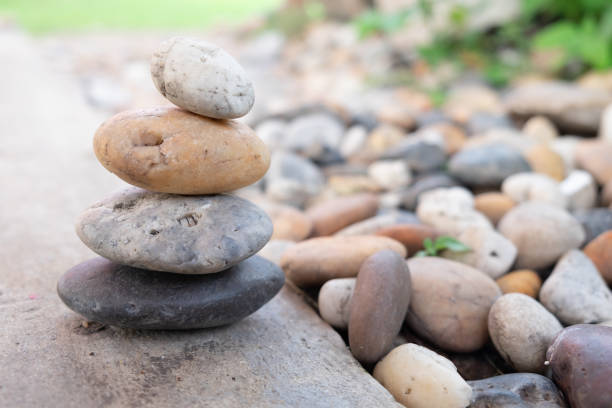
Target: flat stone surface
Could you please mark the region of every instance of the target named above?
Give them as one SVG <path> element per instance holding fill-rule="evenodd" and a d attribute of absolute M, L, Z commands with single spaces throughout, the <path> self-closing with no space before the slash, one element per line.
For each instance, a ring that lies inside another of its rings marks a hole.
<path fill-rule="evenodd" d="M 399 407 L 390 394 L 353 359 L 340 336 L 318 317 L 314 311 L 289 289 L 283 289 L 280 294 L 256 313 L 233 325 L 219 328 L 185 331 L 141 331 L 117 329 L 96 325 L 81 327 L 82 318 L 71 312 L 53 295 L 33 300 L 1 301 L 0 312 L 5 320 L 0 338 L 0 401 L 7 407 L 64 407 L 69 408 L 115 406 L 146 407 L 156 406 L 191 407 L 281 407 L 294 406 L 325 407 Z"/>
<path fill-rule="evenodd" d="M 99 326 L 79 327 L 82 319 L 65 307 L 55 293 L 57 278 L 68 269 L 93 255 L 74 233 L 74 220 L 85 207 L 125 184 L 115 176 L 102 170 L 92 151 L 90 136 L 105 117 L 90 110 L 84 102 L 78 84 L 51 70 L 34 43 L 21 33 L 0 31 L 0 59 L 12 63 L 0 65 L 0 76 L 3 87 L 2 100 L 7 101 L 0 111 L 0 183 L 3 187 L 3 198 L 0 202 L 0 277 L 0 315 L 3 321 L 0 336 L 0 400 L 4 406 L 29 408 L 125 406 L 142 407 L 165 406 L 182 407 L 293 406 L 301 404 L 314 407 L 343 407 L 364 406 L 399 407 L 382 387 L 357 364 L 337 334 L 294 294 L 286 289 L 256 313 L 232 326 L 209 330 L 174 332 L 140 332 L 109 329 L 98 331 Z"/>
<path fill-rule="evenodd" d="M 281 269 L 273 263 L 258 256 L 253 256 L 220 273 L 201 275 L 185 275 L 150 271 L 117 264 L 100 257 L 82 263 L 72 268 L 61 277 L 58 283 L 58 294 L 66 305 L 89 320 L 125 328 L 181 330 L 214 327 L 233 323 L 244 318 L 258 309 L 271 299 L 284 285 L 284 275 Z"/>
<path fill-rule="evenodd" d="M 159 271 L 192 274 L 214 273 L 226 269 L 259 251 L 272 236 L 272 223 L 262 209 L 243 199 L 230 195 L 196 196 L 182 196 L 151 192 L 136 188 L 129 188 L 120 191 L 86 210 L 77 220 L 76 231 L 83 242 L 99 255 L 116 262 L 134 267 Z"/>

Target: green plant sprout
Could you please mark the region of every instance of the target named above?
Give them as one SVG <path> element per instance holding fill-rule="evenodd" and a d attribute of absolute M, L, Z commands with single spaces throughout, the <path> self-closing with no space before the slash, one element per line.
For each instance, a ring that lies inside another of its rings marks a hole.
<path fill-rule="evenodd" d="M 453 252 L 468 252 L 472 250 L 470 248 L 456 239 L 448 236 L 440 236 L 434 240 L 433 242 L 431 238 L 424 238 L 423 243 L 424 250 L 418 251 L 415 255 L 415 257 L 438 256 L 439 253 L 445 250 L 449 250 Z"/>

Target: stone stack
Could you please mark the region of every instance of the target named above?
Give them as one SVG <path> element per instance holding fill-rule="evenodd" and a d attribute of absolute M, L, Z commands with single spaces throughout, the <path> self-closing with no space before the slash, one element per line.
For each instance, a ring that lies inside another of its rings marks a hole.
<path fill-rule="evenodd" d="M 78 219 L 76 229 L 78 236 L 88 247 L 101 256 L 73 267 L 60 278 L 57 289 L 60 297 L 67 306 L 90 320 L 126 328 L 147 329 L 187 329 L 213 327 L 232 323 L 251 314 L 272 298 L 284 285 L 284 274 L 278 266 L 254 254 L 266 244 L 272 235 L 272 223 L 263 210 L 241 198 L 224 193 L 252 184 L 262 177 L 269 167 L 270 157 L 266 147 L 249 127 L 233 120 L 248 113 L 254 102 L 253 87 L 241 66 L 225 51 L 213 45 L 186 38 L 174 38 L 163 43 L 153 57 L 151 71 L 155 85 L 164 96 L 181 108 L 163 107 L 119 113 L 101 125 L 94 137 L 95 154 L 104 167 L 135 187 L 129 187 L 87 209 Z"/>

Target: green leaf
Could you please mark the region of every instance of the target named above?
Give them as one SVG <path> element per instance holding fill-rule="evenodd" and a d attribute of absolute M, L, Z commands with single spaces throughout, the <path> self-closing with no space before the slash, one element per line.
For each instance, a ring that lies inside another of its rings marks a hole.
<path fill-rule="evenodd" d="M 427 252 L 423 250 L 421 250 L 417 252 L 414 256 L 415 257 L 424 257 L 428 256 Z"/>
<path fill-rule="evenodd" d="M 449 250 L 455 252 L 468 252 L 472 249 L 465 245 L 456 239 L 448 236 L 442 236 L 437 238 L 434 245 L 437 251 L 445 250 Z"/>
<path fill-rule="evenodd" d="M 423 242 L 423 245 L 427 254 L 431 256 L 435 256 L 437 253 L 436 249 L 434 245 L 434 244 L 430 238 L 425 238 Z"/>
<path fill-rule="evenodd" d="M 561 21 L 550 25 L 538 32 L 533 39 L 533 45 L 537 48 L 543 49 L 548 48 L 556 48 L 565 49 L 570 46 L 575 42 L 577 33 L 577 26 L 573 23 L 566 21 Z"/>

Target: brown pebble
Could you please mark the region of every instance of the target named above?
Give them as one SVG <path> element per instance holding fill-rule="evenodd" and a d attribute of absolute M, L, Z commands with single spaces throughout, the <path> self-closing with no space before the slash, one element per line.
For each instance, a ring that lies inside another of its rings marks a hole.
<path fill-rule="evenodd" d="M 332 199 L 313 206 L 307 209 L 306 214 L 312 221 L 313 227 L 312 236 L 328 236 L 352 224 L 374 216 L 378 209 L 378 197 L 373 194 L 364 193 Z"/>
<path fill-rule="evenodd" d="M 609 408 L 612 403 L 612 327 L 584 324 L 578 324 L 566 328 L 560 332 L 548 350 L 546 356 L 552 372 L 552 378 L 568 399 L 569 405 L 573 408 Z"/>
<path fill-rule="evenodd" d="M 575 158 L 578 165 L 585 170 L 592 174 L 599 184 L 603 185 L 612 180 L 612 143 L 606 141 L 596 140 L 586 140 L 578 143 L 575 152 Z"/>
<path fill-rule="evenodd" d="M 612 285 L 612 229 L 599 235 L 584 248 L 584 252 L 590 259 L 596 267 L 608 285 Z"/>
<path fill-rule="evenodd" d="M 354 291 L 352 296 L 348 332 L 351 351 L 356 358 L 363 363 L 375 363 L 391 349 L 394 340 L 400 330 L 409 305 L 411 287 L 408 267 L 403 257 L 391 250 L 383 250 L 372 255 L 363 262 L 358 274 Z"/>
<path fill-rule="evenodd" d="M 311 234 L 312 228 L 312 221 L 300 210 L 290 206 L 286 205 L 271 203 L 267 203 L 260 205 L 271 218 L 273 225 L 273 233 L 271 239 L 279 240 L 300 241 L 307 238 Z"/>
<path fill-rule="evenodd" d="M 536 272 L 528 269 L 524 269 L 522 270 L 516 270 L 505 275 L 496 280 L 498 285 L 504 294 L 509 293 L 521 293 L 536 299 L 542 284 L 542 280 Z"/>
<path fill-rule="evenodd" d="M 502 217 L 517 204 L 509 197 L 503 193 L 495 192 L 484 192 L 486 193 L 481 193 L 475 196 L 474 203 L 475 209 L 485 215 L 493 224 L 497 224 Z"/>
<path fill-rule="evenodd" d="M 423 248 L 423 241 L 427 238 L 434 239 L 439 235 L 435 228 L 426 225 L 410 224 L 399 224 L 393 226 L 387 227 L 377 231 L 376 235 L 386 236 L 394 239 L 402 243 L 405 247 L 407 251 L 407 256 L 410 257 Z"/>
<path fill-rule="evenodd" d="M 538 144 L 528 149 L 525 154 L 527 160 L 534 172 L 545 174 L 558 181 L 562 181 L 565 176 L 565 165 L 561 156 L 546 145 L 544 144 Z"/>
<path fill-rule="evenodd" d="M 390 249 L 405 257 L 406 251 L 402 244 L 392 239 L 386 237 L 370 235 L 363 235 L 359 236 L 341 236 L 312 238 L 298 243 L 290 248 L 283 254 L 280 264 L 289 279 L 299 287 L 319 286 L 331 279 L 338 278 L 353 277 L 357 275 L 364 260 L 376 252 L 386 249 Z"/>

